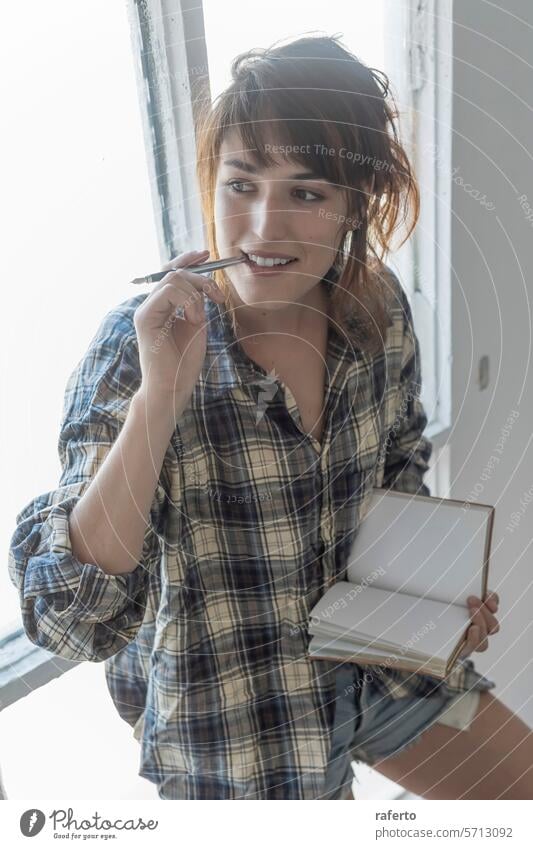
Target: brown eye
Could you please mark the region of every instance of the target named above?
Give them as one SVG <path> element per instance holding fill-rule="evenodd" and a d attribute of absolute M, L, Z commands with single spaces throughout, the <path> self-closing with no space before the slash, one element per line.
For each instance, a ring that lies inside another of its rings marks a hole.
<path fill-rule="evenodd" d="M 297 189 L 294 191 L 313 196 L 309 199 L 306 199 L 310 202 L 316 201 L 320 201 L 324 200 L 324 196 L 306 189 Z M 306 200 L 304 197 L 302 200 Z"/>

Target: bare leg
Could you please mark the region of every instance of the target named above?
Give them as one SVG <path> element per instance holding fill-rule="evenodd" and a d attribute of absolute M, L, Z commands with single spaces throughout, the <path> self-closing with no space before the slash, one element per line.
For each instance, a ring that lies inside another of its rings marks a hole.
<path fill-rule="evenodd" d="M 469 729 L 462 731 L 437 723 L 422 734 L 419 741 L 409 749 L 374 764 L 373 768 L 411 792 L 428 799 L 533 799 L 533 731 L 515 714 L 489 692 L 480 692 L 478 709 Z"/>

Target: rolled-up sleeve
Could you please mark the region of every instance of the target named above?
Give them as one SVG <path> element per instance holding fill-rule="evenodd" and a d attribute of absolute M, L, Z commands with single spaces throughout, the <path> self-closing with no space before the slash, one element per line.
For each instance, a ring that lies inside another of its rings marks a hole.
<path fill-rule="evenodd" d="M 116 653 L 134 639 L 143 621 L 150 575 L 158 566 L 160 553 L 157 529 L 164 500 L 164 492 L 159 482 L 154 498 L 139 563 L 131 573 L 117 575 L 107 574 L 97 564 L 80 562 L 73 554 L 69 528 L 69 516 L 96 474 L 118 437 L 128 405 L 127 400 L 135 388 L 131 370 L 121 344 L 107 363 L 106 358 L 113 349 L 112 340 L 95 337 L 87 354 L 69 378 L 66 391 L 58 447 L 62 470 L 58 488 L 35 497 L 17 516 L 9 551 L 9 574 L 18 591 L 23 624 L 26 634 L 33 643 L 58 655 L 73 660 L 102 661 Z M 108 406 L 105 387 L 121 386 L 122 403 Z M 119 362 L 123 378 L 117 383 L 107 378 Z M 95 381 L 91 387 L 90 371 Z"/>
<path fill-rule="evenodd" d="M 419 341 L 415 333 L 412 314 L 408 299 L 402 289 L 400 295 L 404 320 L 403 342 L 394 420 L 387 433 L 383 481 L 382 486 L 388 489 L 419 495 L 430 495 L 430 489 L 423 481 L 424 475 L 428 470 L 433 446 L 429 439 L 423 435 L 428 421 L 426 413 L 420 398 L 422 379 Z"/>

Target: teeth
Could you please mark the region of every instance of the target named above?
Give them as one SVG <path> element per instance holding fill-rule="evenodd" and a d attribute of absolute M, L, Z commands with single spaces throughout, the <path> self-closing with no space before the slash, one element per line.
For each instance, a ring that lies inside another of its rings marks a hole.
<path fill-rule="evenodd" d="M 255 263 L 260 266 L 271 267 L 275 265 L 283 265 L 294 260 L 290 259 L 260 257 L 252 254 L 248 254 L 249 259 Z"/>

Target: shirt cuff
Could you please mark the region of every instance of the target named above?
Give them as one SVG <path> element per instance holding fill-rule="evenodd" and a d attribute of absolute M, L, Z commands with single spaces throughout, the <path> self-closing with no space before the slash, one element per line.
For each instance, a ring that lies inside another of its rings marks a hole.
<path fill-rule="evenodd" d="M 95 564 L 89 563 L 83 564 L 72 553 L 69 529 L 69 515 L 77 498 L 70 503 L 63 503 L 52 508 L 46 520 L 50 534 L 45 552 L 28 558 L 23 591 L 24 600 L 40 597 L 53 597 L 54 615 L 62 617 L 75 617 L 88 623 L 108 621 L 123 612 L 128 606 L 145 600 L 147 578 L 146 569 L 140 562 L 133 571 L 118 575 L 108 574 Z"/>

